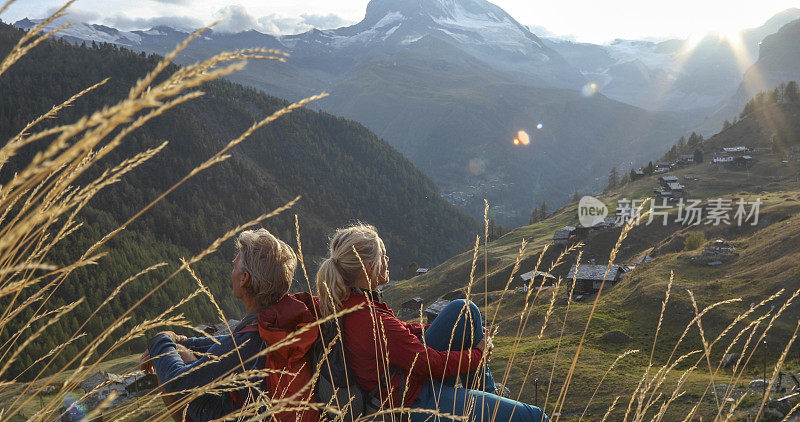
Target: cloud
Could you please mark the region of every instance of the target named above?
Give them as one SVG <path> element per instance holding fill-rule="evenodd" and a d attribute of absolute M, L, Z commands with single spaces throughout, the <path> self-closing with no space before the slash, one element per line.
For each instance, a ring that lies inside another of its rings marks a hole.
<path fill-rule="evenodd" d="M 146 18 L 132 18 L 127 16 L 122 13 L 117 13 L 113 16 L 104 16 L 92 11 L 81 9 L 71 9 L 67 9 L 67 14 L 54 22 L 59 25 L 69 22 L 80 23 L 99 23 L 113 27 L 122 30 L 132 30 L 149 29 L 156 26 L 165 25 L 180 30 L 191 31 L 206 25 L 199 19 L 186 16 L 161 16 Z M 52 8 L 47 11 L 47 16 L 52 15 L 58 8 Z M 157 0 L 163 2 L 177 2 L 185 0 Z"/>
<path fill-rule="evenodd" d="M 295 34 L 309 31 L 314 28 L 321 29 L 329 29 L 341 27 L 350 22 L 333 13 L 326 15 L 304 13 L 298 17 L 292 17 L 274 13 L 257 18 L 248 13 L 242 5 L 231 5 L 220 9 L 214 14 L 214 18 L 220 21 L 218 26 L 213 29 L 220 32 L 239 32 L 253 29 L 261 32 L 278 35 L 283 34 Z"/>
<path fill-rule="evenodd" d="M 192 31 L 205 25 L 201 20 L 186 16 L 169 16 L 146 18 L 131 18 L 121 14 L 116 14 L 115 16 L 106 20 L 108 25 L 123 30 L 128 30 L 149 29 L 161 25 L 167 26 L 184 31 Z"/>
<path fill-rule="evenodd" d="M 213 29 L 220 32 L 239 32 L 253 29 L 262 30 L 261 25 L 253 16 L 249 14 L 243 6 L 239 5 L 231 5 L 223 8 L 214 13 L 214 18 L 221 22 Z"/>
<path fill-rule="evenodd" d="M 95 12 L 81 9 L 71 8 L 66 10 L 66 15 L 56 19 L 54 22 L 58 25 L 62 25 L 69 22 L 77 23 L 82 22 L 95 23 L 101 20 L 101 15 Z M 47 10 L 45 15 L 42 18 L 48 17 L 55 13 L 59 8 L 54 7 Z"/>
<path fill-rule="evenodd" d="M 259 18 L 258 21 L 262 29 L 266 32 L 274 34 L 295 34 L 309 31 L 314 27 L 304 22 L 302 18 L 285 16 L 276 14 L 271 14 Z"/>
<path fill-rule="evenodd" d="M 352 23 L 335 14 L 331 13 L 327 15 L 311 14 L 305 13 L 301 15 L 304 23 L 319 29 L 332 29 L 341 27 Z"/>

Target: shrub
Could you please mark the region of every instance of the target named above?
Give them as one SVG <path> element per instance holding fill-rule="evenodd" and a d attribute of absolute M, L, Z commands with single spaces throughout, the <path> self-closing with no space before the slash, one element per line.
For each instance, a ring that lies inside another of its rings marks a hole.
<path fill-rule="evenodd" d="M 684 251 L 692 251 L 697 249 L 707 241 L 705 235 L 703 231 L 692 232 L 685 240 L 684 247 Z"/>

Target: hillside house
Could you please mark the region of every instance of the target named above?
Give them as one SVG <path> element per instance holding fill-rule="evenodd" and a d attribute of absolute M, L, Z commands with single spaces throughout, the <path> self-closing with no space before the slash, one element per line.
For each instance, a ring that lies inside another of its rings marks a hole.
<path fill-rule="evenodd" d="M 670 171 L 672 168 L 672 163 L 668 162 L 657 162 L 655 166 L 655 172 L 658 173 L 662 173 Z"/>
<path fill-rule="evenodd" d="M 623 267 L 619 265 L 611 265 L 608 269 L 608 273 L 606 276 L 607 265 L 581 264 L 577 269 L 576 275 L 576 265 L 572 265 L 566 278 L 570 282 L 575 278 L 575 283 L 574 290 L 576 294 L 581 294 L 592 293 L 598 291 L 603 283 L 605 274 L 605 288 L 610 287 L 617 283 L 621 278 L 624 271 Z"/>
<path fill-rule="evenodd" d="M 415 297 L 404 302 L 400 305 L 400 309 L 403 310 L 418 312 L 423 303 L 422 297 Z"/>
<path fill-rule="evenodd" d="M 527 291 L 528 286 L 532 286 L 534 289 L 542 287 L 555 285 L 556 277 L 549 273 L 537 270 L 533 270 L 522 274 L 512 283 L 511 288 L 522 287 L 524 291 Z M 530 282 L 533 277 L 533 283 Z"/>
<path fill-rule="evenodd" d="M 733 162 L 734 158 L 733 156 L 719 156 L 715 155 L 712 159 L 711 163 L 714 164 L 724 163 L 728 163 Z"/>
<path fill-rule="evenodd" d="M 604 219 L 593 226 L 585 226 L 579 223 L 575 228 L 574 233 L 577 238 L 584 238 L 590 231 L 594 230 L 612 228 L 617 226 L 617 221 L 616 217 L 605 217 Z"/>
<path fill-rule="evenodd" d="M 415 273 L 416 275 L 420 275 L 425 274 L 429 271 L 429 268 L 418 268 Z"/>
<path fill-rule="evenodd" d="M 80 383 L 81 387 L 84 391 L 86 396 L 81 401 L 90 409 L 95 408 L 113 392 L 117 393 L 117 397 L 111 404 L 112 407 L 122 403 L 127 400 L 129 394 L 123 378 L 117 375 L 103 371 L 99 371 Z"/>
<path fill-rule="evenodd" d="M 138 372 L 133 374 L 123 377 L 123 383 L 128 393 L 137 396 L 150 391 L 158 386 L 158 377 L 154 374 L 147 374 L 143 372 Z"/>
<path fill-rule="evenodd" d="M 743 155 L 738 157 L 733 157 L 732 156 L 733 160 L 724 164 L 728 167 L 740 167 L 749 168 L 753 164 L 754 160 L 752 156 L 748 155 Z"/>
<path fill-rule="evenodd" d="M 682 195 L 684 191 L 685 186 L 681 184 L 676 182 L 673 182 L 668 184 L 667 188 L 671 191 L 672 191 L 673 195 L 679 194 Z"/>
<path fill-rule="evenodd" d="M 631 180 L 634 181 L 639 179 L 645 177 L 645 175 L 644 171 L 640 169 L 635 169 L 637 170 L 633 170 Z"/>
<path fill-rule="evenodd" d="M 612 228 L 617 226 L 617 221 L 616 217 L 610 216 L 612 217 L 606 217 L 599 223 L 594 226 L 595 228 L 599 228 L 603 229 L 608 228 Z"/>
<path fill-rule="evenodd" d="M 674 183 L 678 182 L 678 177 L 674 176 L 662 176 L 660 177 L 659 178 L 659 183 L 662 187 L 667 188 L 668 188 L 670 183 Z"/>
<path fill-rule="evenodd" d="M 694 156 L 695 155 L 691 154 L 680 155 L 679 162 L 682 164 L 686 165 L 693 164 L 694 162 Z"/>
<path fill-rule="evenodd" d="M 433 321 L 441 312 L 451 301 L 443 299 L 439 299 L 436 301 L 423 311 L 429 325 Z"/>
<path fill-rule="evenodd" d="M 576 228 L 572 226 L 564 226 L 562 229 L 555 231 L 553 237 L 553 241 L 556 246 L 566 246 L 569 242 L 570 238 L 574 237 Z"/>
<path fill-rule="evenodd" d="M 745 154 L 749 152 L 748 148 L 744 146 L 736 146 L 734 147 L 724 147 L 723 146 L 722 151 L 725 155 L 732 156 L 740 156 Z"/>

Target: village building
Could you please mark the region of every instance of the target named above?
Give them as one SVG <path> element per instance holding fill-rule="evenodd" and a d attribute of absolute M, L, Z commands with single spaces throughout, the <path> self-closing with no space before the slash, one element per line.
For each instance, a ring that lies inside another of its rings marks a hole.
<path fill-rule="evenodd" d="M 527 291 L 529 285 L 535 289 L 554 285 L 556 281 L 556 277 L 549 273 L 537 270 L 533 270 L 522 274 L 514 281 L 510 287 L 516 289 L 517 287 L 521 287 L 523 291 Z M 533 277 L 533 283 L 530 282 Z"/>
<path fill-rule="evenodd" d="M 711 163 L 715 164 L 722 163 L 728 163 L 733 162 L 734 158 L 733 156 L 719 156 L 715 155 L 712 159 Z"/>
<path fill-rule="evenodd" d="M 605 288 L 610 287 L 619 282 L 626 269 L 619 265 L 611 265 L 610 268 L 606 265 L 582 264 L 577 267 L 577 275 L 576 272 L 576 265 L 572 265 L 566 278 L 570 282 L 575 279 L 574 293 L 581 294 L 592 293 L 598 291 L 603 282 L 605 276 Z M 605 274 L 608 267 L 608 275 Z"/>
<path fill-rule="evenodd" d="M 576 228 L 572 226 L 564 226 L 564 227 L 554 232 L 553 241 L 556 246 L 566 246 L 569 242 L 570 238 L 574 237 Z"/>
<path fill-rule="evenodd" d="M 722 150 L 724 154 L 731 156 L 740 156 L 745 154 L 749 152 L 748 148 L 744 146 L 737 146 L 733 147 L 723 147 Z"/>
<path fill-rule="evenodd" d="M 636 169 L 635 171 L 634 169 L 631 175 L 631 180 L 633 180 L 634 181 L 639 179 L 645 177 L 645 175 L 644 171 L 640 169 Z"/>
<path fill-rule="evenodd" d="M 443 299 L 439 299 L 436 301 L 423 311 L 429 325 L 433 322 L 433 321 L 441 312 L 451 301 Z"/>
<path fill-rule="evenodd" d="M 610 216 L 611 217 L 606 217 L 600 222 L 593 227 L 597 228 L 609 228 L 616 227 L 617 225 L 617 221 L 616 217 Z"/>
<path fill-rule="evenodd" d="M 692 154 L 686 154 L 684 155 L 680 155 L 679 160 L 680 163 L 685 164 L 693 164 L 694 162 L 694 155 Z"/>
<path fill-rule="evenodd" d="M 112 407 L 120 404 L 127 400 L 129 394 L 123 378 L 117 375 L 103 371 L 99 371 L 80 383 L 82 389 L 84 390 L 85 396 L 81 401 L 87 408 L 92 409 L 96 407 L 114 392 L 117 396 L 111 403 Z"/>
<path fill-rule="evenodd" d="M 150 391 L 158 386 L 158 377 L 154 374 L 147 374 L 143 372 L 139 372 L 123 377 L 123 384 L 130 395 L 137 396 L 146 393 Z"/>
<path fill-rule="evenodd" d="M 602 220 L 596 224 L 592 226 L 585 226 L 579 223 L 575 228 L 574 233 L 576 238 L 584 238 L 589 232 L 593 230 L 606 229 L 610 228 L 617 227 L 617 218 L 613 216 L 609 217 L 606 217 Z"/>
<path fill-rule="evenodd" d="M 423 303 L 423 299 L 420 297 L 414 297 L 404 302 L 400 305 L 400 309 L 403 310 L 418 312 L 421 307 Z"/>
<path fill-rule="evenodd" d="M 749 155 L 744 155 L 737 157 L 733 157 L 733 161 L 726 163 L 726 166 L 731 167 L 742 167 L 749 168 L 754 161 L 753 157 Z"/>
<path fill-rule="evenodd" d="M 677 183 L 679 179 L 675 176 L 663 176 L 659 177 L 659 183 L 662 187 L 667 188 L 668 188 L 670 183 Z"/>
<path fill-rule="evenodd" d="M 667 188 L 673 193 L 673 197 L 675 195 L 682 195 L 684 191 L 685 186 L 681 184 L 676 182 L 673 182 L 668 184 Z"/>
<path fill-rule="evenodd" d="M 417 269 L 415 273 L 417 274 L 415 275 L 419 275 L 426 274 L 429 270 L 429 268 L 423 268 L 421 267 Z"/>
<path fill-rule="evenodd" d="M 657 162 L 655 166 L 655 171 L 658 173 L 662 173 L 670 171 L 672 167 L 672 163 L 668 162 Z"/>
<path fill-rule="evenodd" d="M 668 199 L 673 197 L 673 192 L 669 190 L 662 187 L 659 187 L 653 190 L 653 191 L 656 196 L 660 198 L 668 198 Z"/>

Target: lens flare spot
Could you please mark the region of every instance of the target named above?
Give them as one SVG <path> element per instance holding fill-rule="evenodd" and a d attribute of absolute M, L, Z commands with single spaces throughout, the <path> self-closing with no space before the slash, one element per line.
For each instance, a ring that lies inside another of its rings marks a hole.
<path fill-rule="evenodd" d="M 536 127 L 538 128 L 536 129 L 541 129 L 543 128 L 543 124 L 542 123 L 538 123 Z"/>
<path fill-rule="evenodd" d="M 582 87 L 581 91 L 581 95 L 586 98 L 588 98 L 594 96 L 597 92 L 598 88 L 596 83 L 594 82 L 589 82 Z"/>
<path fill-rule="evenodd" d="M 517 132 L 517 136 L 514 140 L 514 144 L 517 145 L 529 145 L 530 143 L 530 137 L 527 133 L 526 131 L 521 130 Z"/>
<path fill-rule="evenodd" d="M 468 170 L 470 174 L 475 175 L 479 175 L 484 173 L 486 169 L 486 164 L 484 160 L 480 158 L 474 158 L 469 161 L 468 166 Z"/>

